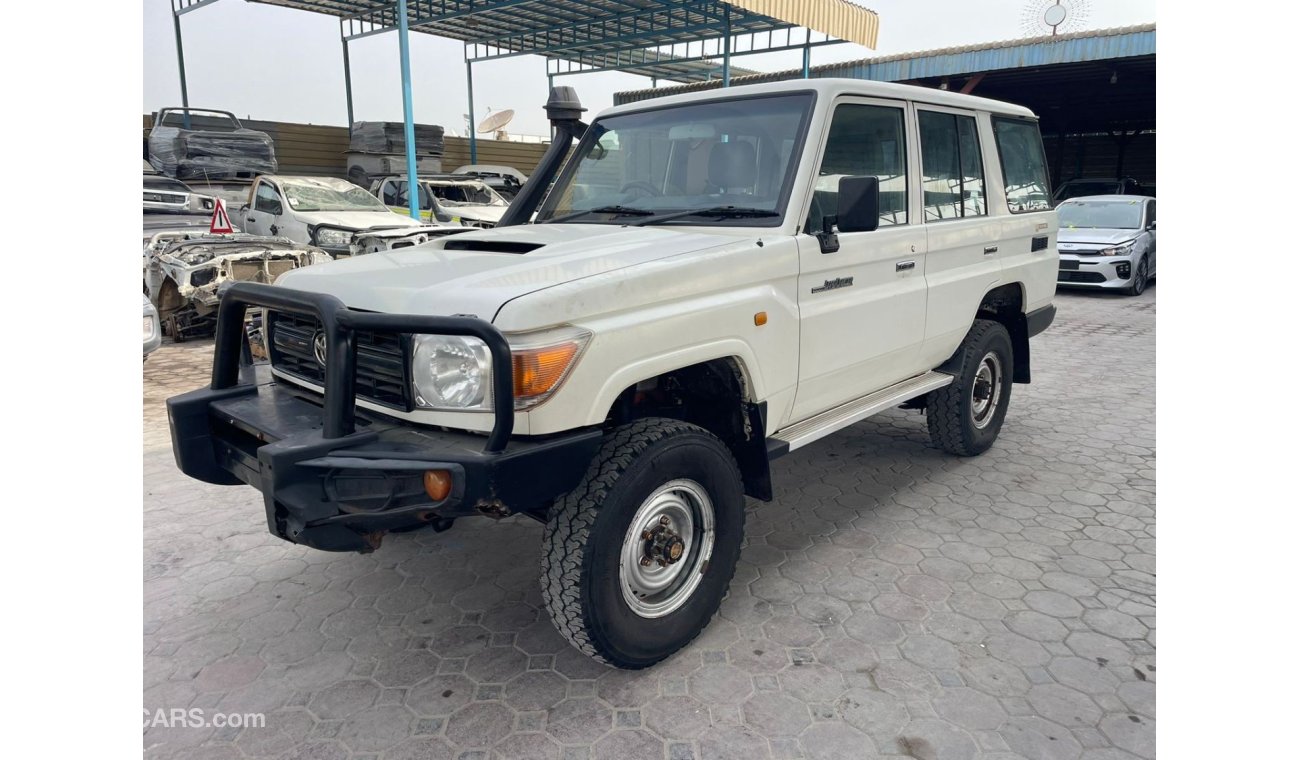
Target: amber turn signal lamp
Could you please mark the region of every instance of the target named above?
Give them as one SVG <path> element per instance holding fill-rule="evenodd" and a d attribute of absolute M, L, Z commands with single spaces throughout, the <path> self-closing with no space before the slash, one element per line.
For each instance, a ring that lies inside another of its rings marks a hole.
<path fill-rule="evenodd" d="M 452 477 L 450 472 L 446 470 L 429 470 L 424 473 L 423 482 L 426 493 L 435 502 L 445 500 L 451 492 L 452 484 Z"/>
<path fill-rule="evenodd" d="M 514 393 L 516 399 L 526 399 L 545 395 L 551 392 L 563 376 L 579 350 L 580 345 L 574 341 L 553 346 L 529 349 L 516 349 L 513 353 L 513 371 Z"/>
<path fill-rule="evenodd" d="M 764 310 L 763 312 L 759 312 L 754 315 L 754 324 L 757 326 L 762 326 L 766 324 L 768 320 L 767 314 Z"/>

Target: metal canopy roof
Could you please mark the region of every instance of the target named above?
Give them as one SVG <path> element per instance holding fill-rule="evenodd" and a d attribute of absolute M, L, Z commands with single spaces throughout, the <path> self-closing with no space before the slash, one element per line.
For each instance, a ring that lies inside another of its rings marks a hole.
<path fill-rule="evenodd" d="M 980 94 L 987 94 L 1000 72 L 1010 85 L 1006 92 L 993 97 L 1016 102 L 1027 102 L 1017 91 L 1017 86 L 1042 83 L 1046 96 L 1054 85 L 1057 99 L 1080 99 L 1080 91 L 1062 86 L 1061 73 L 1067 71 L 1104 73 L 1107 80 L 1116 69 L 1116 60 L 1133 61 L 1132 73 L 1149 78 L 1154 93 L 1154 59 L 1156 51 L 1156 24 L 1132 26 L 968 45 L 834 63 L 814 67 L 807 73 L 812 77 L 841 77 L 923 84 L 937 86 L 952 78 L 955 87 L 963 83 L 961 78 L 983 73 L 978 84 Z M 672 87 L 619 92 L 614 95 L 617 104 L 712 88 L 717 85 L 703 82 Z M 733 77 L 732 85 L 784 80 L 801 76 L 798 69 Z M 1150 120 L 1154 122 L 1154 99 L 1148 96 L 1145 101 L 1152 111 Z"/>
<path fill-rule="evenodd" d="M 628 70 L 647 76 L 680 82 L 696 82 L 716 78 L 721 68 L 714 57 L 794 49 L 844 42 L 875 48 L 878 20 L 876 13 L 844 0 L 407 0 L 409 30 L 464 41 L 466 61 L 479 61 L 531 54 L 547 57 L 550 75 L 609 70 Z M 339 17 L 346 41 L 398 29 L 397 2 L 379 0 L 250 0 Z M 731 67 L 732 75 L 754 74 Z"/>

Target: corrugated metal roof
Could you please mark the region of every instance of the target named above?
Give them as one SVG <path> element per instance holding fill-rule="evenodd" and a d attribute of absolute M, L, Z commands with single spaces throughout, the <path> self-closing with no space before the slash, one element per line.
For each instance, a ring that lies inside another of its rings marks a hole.
<path fill-rule="evenodd" d="M 930 77 L 969 74 L 978 72 L 1151 55 L 1155 54 L 1156 25 L 1152 23 L 1059 35 L 1016 39 L 868 58 L 813 67 L 809 72 L 812 77 L 854 78 L 881 81 L 904 81 Z M 713 88 L 720 83 L 700 83 L 615 93 L 615 104 Z M 802 77 L 800 68 L 741 77 L 732 76 L 732 85 L 782 80 Z"/>
<path fill-rule="evenodd" d="M 751 35 L 747 53 L 790 46 L 789 31 L 808 28 L 832 37 L 874 47 L 878 25 L 876 13 L 846 0 L 408 0 L 408 20 L 412 31 L 463 41 L 471 61 L 530 53 L 573 64 L 571 71 L 625 69 L 672 81 L 703 81 L 719 75 L 720 42 L 729 28 L 732 39 Z M 340 17 L 346 27 L 345 36 L 362 36 L 391 30 L 397 23 L 396 3 L 388 0 L 250 0 L 256 2 Z M 755 74 L 732 66 L 732 76 Z M 690 54 L 681 53 L 676 46 L 696 46 Z M 778 33 L 787 34 L 783 43 Z"/>
<path fill-rule="evenodd" d="M 878 14 L 874 11 L 844 0 L 726 0 L 729 4 L 817 31 L 842 40 L 859 44 L 870 49 L 876 48 L 879 23 Z"/>

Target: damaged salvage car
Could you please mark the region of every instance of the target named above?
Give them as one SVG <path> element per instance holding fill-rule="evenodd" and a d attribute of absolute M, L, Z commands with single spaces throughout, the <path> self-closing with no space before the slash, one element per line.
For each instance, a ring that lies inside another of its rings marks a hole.
<path fill-rule="evenodd" d="M 198 178 L 215 179 L 249 179 L 260 173 L 274 173 L 277 169 L 273 140 L 264 132 L 245 128 L 233 114 L 226 111 L 190 108 L 163 108 L 156 114 L 148 138 L 148 156 L 150 164 L 164 175 L 178 179 Z"/>
<path fill-rule="evenodd" d="M 392 211 L 366 190 L 345 180 L 327 177 L 266 175 L 258 177 L 250 190 L 248 201 L 235 212 L 233 221 L 246 231 L 262 235 L 283 236 L 295 241 L 320 247 L 336 257 L 346 257 L 419 245 L 442 235 L 466 231 L 464 226 L 422 222 Z"/>
<path fill-rule="evenodd" d="M 330 261 L 331 257 L 320 249 L 281 238 L 245 234 L 215 235 L 206 232 L 177 230 L 157 233 L 144 251 L 144 292 L 157 309 L 164 332 L 177 342 L 212 334 L 214 327 L 220 287 L 229 282 L 273 283 L 284 273 L 298 268 Z"/>

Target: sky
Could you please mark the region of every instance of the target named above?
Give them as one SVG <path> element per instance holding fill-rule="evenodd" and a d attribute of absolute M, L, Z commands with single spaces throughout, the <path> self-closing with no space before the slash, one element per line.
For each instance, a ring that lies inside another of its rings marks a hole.
<path fill-rule="evenodd" d="M 237 0 L 223 0 L 182 16 L 190 105 L 231 111 L 243 118 L 345 126 L 347 119 L 339 25 L 334 17 Z M 975 44 L 1026 36 L 1022 19 L 1028 10 L 1050 5 L 1052 0 L 874 0 L 858 3 L 874 9 L 881 19 L 876 51 L 852 44 L 826 46 L 812 50 L 813 65 L 959 45 Z M 411 34 L 411 50 L 414 121 L 444 125 L 449 134 L 464 134 L 467 105 L 462 43 L 425 34 Z M 524 56 L 474 64 L 475 122 L 494 110 L 513 108 L 517 114 L 507 130 L 520 134 L 545 135 L 546 65 L 540 56 Z M 397 36 L 394 32 L 357 40 L 350 45 L 354 109 L 356 120 L 401 121 L 402 109 Z M 181 104 L 170 0 L 143 0 L 144 55 L 143 113 Z M 615 91 L 649 88 L 650 79 L 633 74 L 609 72 L 556 77 L 556 83 L 573 86 L 591 115 L 612 104 Z M 1156 22 L 1155 0 L 1066 0 L 1082 7 L 1085 30 Z M 733 65 L 763 72 L 800 67 L 800 51 L 733 57 Z"/>

